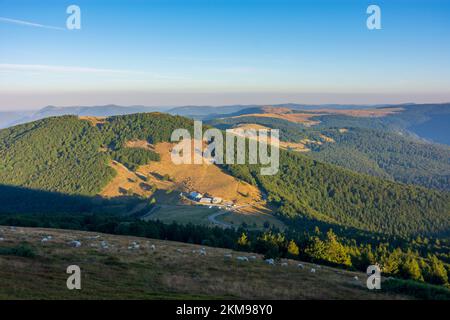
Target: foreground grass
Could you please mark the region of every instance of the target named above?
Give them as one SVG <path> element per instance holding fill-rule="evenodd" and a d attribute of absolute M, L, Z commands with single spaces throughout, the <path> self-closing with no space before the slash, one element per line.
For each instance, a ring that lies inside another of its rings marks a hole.
<path fill-rule="evenodd" d="M 417 282 L 416 281 L 399 279 L 389 279 L 383 283 L 383 290 L 390 292 L 400 293 L 405 294 L 409 294 L 419 299 L 430 300 L 450 300 L 450 290 L 444 287 L 440 286 Z"/>
<path fill-rule="evenodd" d="M 304 262 L 305 269 L 296 268 L 298 262 L 285 260 L 289 266 L 270 266 L 264 263 L 261 256 L 255 255 L 257 259 L 246 262 L 238 262 L 235 257 L 249 254 L 234 252 L 224 249 L 206 247 L 206 256 L 199 255 L 200 246 L 181 243 L 123 236 L 118 236 L 63 230 L 23 228 L 11 229 L 7 227 L 0 227 L 0 236 L 5 238 L 0 243 L 0 299 L 403 299 L 409 297 L 401 293 L 373 292 L 365 288 L 365 277 L 362 273 L 351 272 L 325 267 L 318 267 Z M 79 265 L 82 271 L 82 290 L 67 290 L 66 285 L 67 275 L 66 268 L 70 265 Z M 76 249 L 67 244 L 72 240 L 82 241 L 82 246 Z M 127 249 L 134 240 L 139 244 L 139 249 Z M 40 239 L 49 235 L 53 236 L 50 241 L 42 243 Z M 233 253 L 232 260 L 223 256 L 227 253 Z M 101 241 L 106 241 L 109 248 L 102 248 Z M 315 274 L 310 272 L 310 268 L 316 268 Z M 354 280 L 356 274 L 360 280 Z"/>

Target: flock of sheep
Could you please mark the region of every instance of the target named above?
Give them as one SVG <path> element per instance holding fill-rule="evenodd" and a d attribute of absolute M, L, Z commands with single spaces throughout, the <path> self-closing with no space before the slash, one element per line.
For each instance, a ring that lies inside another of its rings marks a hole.
<path fill-rule="evenodd" d="M 107 250 L 114 245 L 109 244 L 106 240 L 101 240 L 100 234 L 95 236 L 88 236 L 84 238 L 87 240 L 91 240 L 89 246 L 94 247 L 99 247 L 104 250 Z M 131 251 L 140 249 L 146 247 L 154 252 L 156 250 L 156 246 L 153 244 L 147 243 L 147 245 L 143 247 L 138 241 L 131 241 L 127 247 L 127 250 Z M 236 256 L 236 260 L 240 262 L 248 262 L 257 260 L 257 256 L 253 255 L 248 256 Z M 266 259 L 263 261 L 267 264 L 272 266 L 279 265 L 282 267 L 286 267 L 289 265 L 288 262 L 282 262 L 278 263 L 273 259 Z M 67 245 L 74 248 L 78 248 L 82 246 L 82 241 L 78 240 L 66 240 Z M 190 251 L 194 254 L 201 256 L 207 256 L 206 248 L 203 247 L 199 249 Z M 53 236 L 49 235 L 46 235 L 41 238 L 40 242 L 43 244 L 47 243 L 53 240 Z M 318 265 L 314 265 L 314 266 L 310 268 L 310 273 L 315 273 L 322 267 Z M 228 253 L 224 255 L 225 259 L 229 260 L 233 260 L 233 254 Z M 297 268 L 301 269 L 305 269 L 305 265 L 301 263 L 297 263 Z M 13 227 L 9 227 L 9 231 L 15 232 L 17 228 Z M 176 251 L 180 253 L 184 253 L 185 251 L 179 247 Z M 0 233 L 0 242 L 6 240 Z M 358 277 L 354 275 L 353 280 L 359 281 Z M 100 240 L 98 245 L 96 242 L 92 242 L 93 240 Z"/>

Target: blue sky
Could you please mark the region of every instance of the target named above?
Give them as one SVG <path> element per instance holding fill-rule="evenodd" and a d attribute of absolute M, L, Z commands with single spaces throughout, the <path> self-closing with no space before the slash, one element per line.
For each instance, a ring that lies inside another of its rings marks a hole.
<path fill-rule="evenodd" d="M 88 105 L 114 103 L 120 104 L 169 105 L 204 104 L 219 105 L 235 103 L 385 103 L 450 101 L 450 1 L 363 1 L 203 0 L 60 1 L 0 0 L 0 109 L 35 108 L 47 105 Z M 372 3 L 381 7 L 382 30 L 366 29 L 366 9 Z M 81 30 L 66 30 L 65 25 L 67 17 L 66 8 L 73 3 L 81 8 Z"/>

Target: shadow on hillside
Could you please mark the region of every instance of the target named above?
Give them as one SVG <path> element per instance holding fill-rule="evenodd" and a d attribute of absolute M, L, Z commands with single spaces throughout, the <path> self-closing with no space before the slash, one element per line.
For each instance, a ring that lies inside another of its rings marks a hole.
<path fill-rule="evenodd" d="M 140 200 L 136 197 L 128 196 L 119 197 L 112 199 L 108 199 L 98 196 L 88 197 L 90 196 L 73 195 L 26 188 L 7 185 L 0 185 L 0 213 L 95 213 L 99 212 L 118 213 L 124 213 L 128 211 Z"/>

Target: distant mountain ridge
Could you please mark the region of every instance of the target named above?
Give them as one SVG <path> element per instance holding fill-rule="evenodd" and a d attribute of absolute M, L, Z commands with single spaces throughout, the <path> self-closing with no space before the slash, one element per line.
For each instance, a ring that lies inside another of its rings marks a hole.
<path fill-rule="evenodd" d="M 163 112 L 175 115 L 179 115 L 199 119 L 210 119 L 233 114 L 236 115 L 260 111 L 265 105 L 236 105 L 214 106 L 179 106 L 175 107 L 149 106 L 138 105 L 124 106 L 111 104 L 99 106 L 68 106 L 62 107 L 50 105 L 36 111 L 26 110 L 28 111 L 10 111 L 0 112 L 0 128 L 4 128 L 33 121 L 42 119 L 46 117 L 68 115 L 105 117 L 109 116 L 151 112 Z M 273 107 L 284 107 L 296 110 L 311 110 L 320 108 L 347 109 L 352 109 L 388 106 L 386 105 L 369 106 L 363 105 L 340 105 L 336 104 L 316 105 L 287 103 L 283 104 L 269 105 Z"/>
<path fill-rule="evenodd" d="M 209 120 L 255 114 L 267 113 L 267 110 L 286 109 L 294 113 L 301 111 L 307 113 L 316 110 L 350 110 L 356 110 L 401 108 L 405 111 L 378 118 L 368 117 L 357 117 L 341 114 L 330 114 L 313 116 L 320 122 L 320 126 L 327 127 L 357 127 L 373 129 L 386 129 L 408 133 L 429 141 L 450 145 L 450 136 L 447 132 L 447 125 L 450 121 L 450 103 L 432 104 L 416 104 L 412 103 L 393 105 L 355 105 L 333 104 L 315 105 L 287 103 L 272 105 L 240 105 L 218 106 L 190 106 L 170 107 L 133 105 L 129 106 L 121 106 L 112 104 L 101 106 L 72 106 L 66 107 L 48 106 L 34 112 L 30 111 L 14 111 L 0 112 L 0 129 L 34 121 L 53 116 L 71 115 L 105 117 L 138 113 L 161 112 L 201 120 Z"/>

